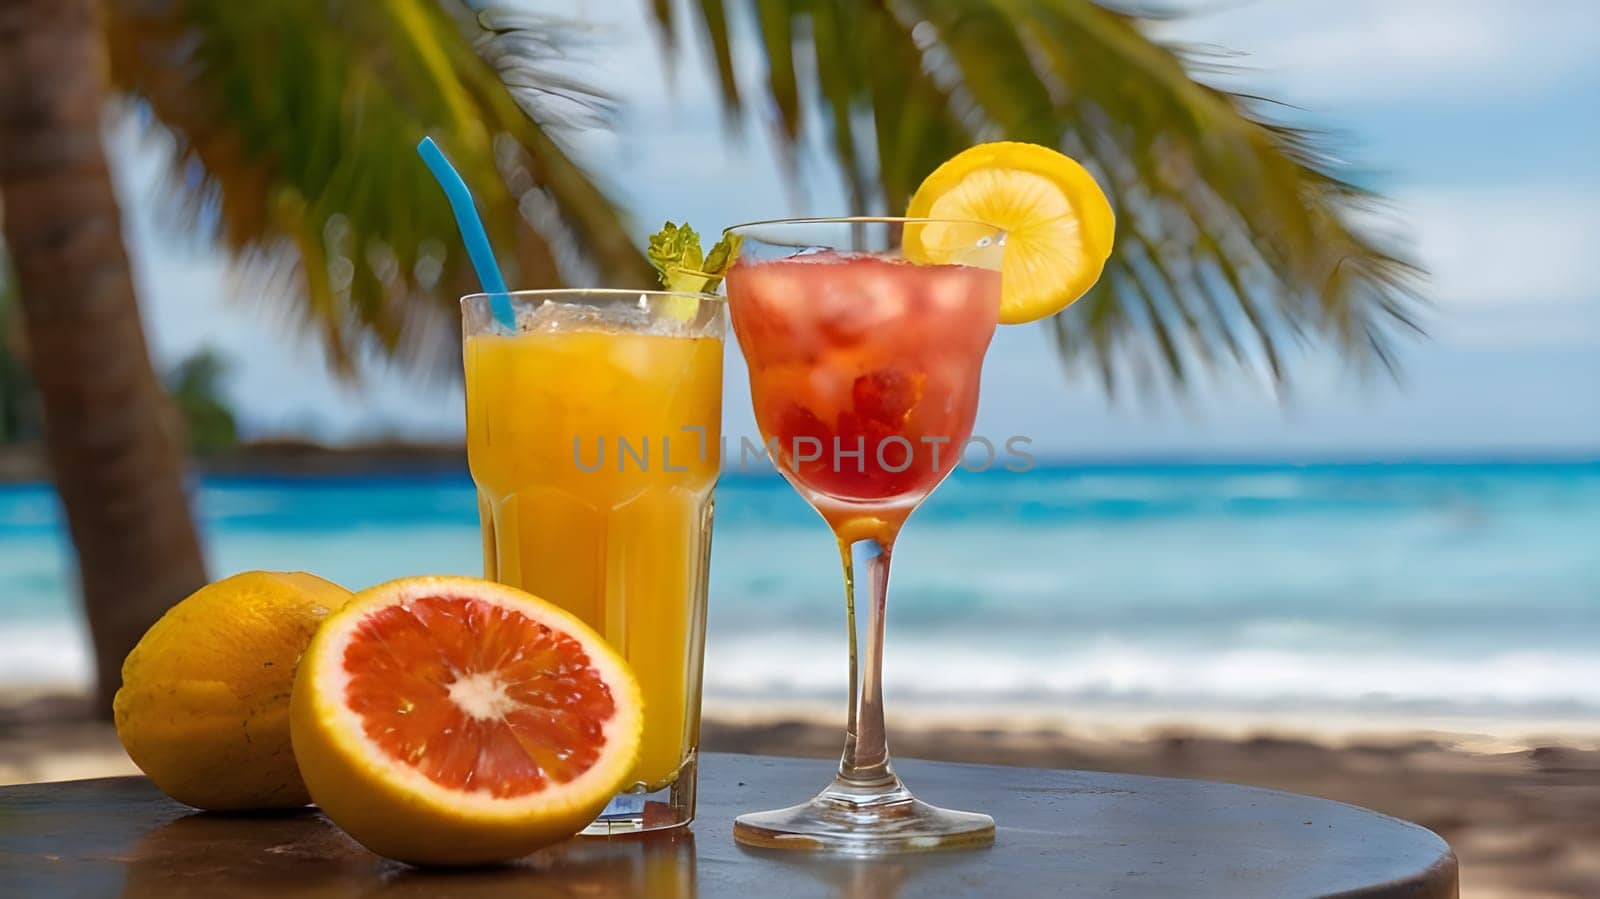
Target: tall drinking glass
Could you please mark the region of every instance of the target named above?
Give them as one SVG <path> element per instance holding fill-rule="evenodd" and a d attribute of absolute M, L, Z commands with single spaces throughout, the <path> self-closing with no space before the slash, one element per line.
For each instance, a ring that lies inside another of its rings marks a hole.
<path fill-rule="evenodd" d="M 887 582 L 895 539 L 908 516 L 953 469 L 974 425 L 982 360 L 997 324 L 1004 233 L 983 223 L 923 219 L 853 218 L 760 222 L 728 229 L 743 238 L 740 258 L 725 279 L 733 325 L 746 359 L 756 420 L 778 469 L 834 530 L 842 559 L 849 628 L 851 695 L 843 755 L 835 781 L 809 802 L 791 808 L 743 815 L 735 823 L 736 839 L 752 845 L 872 853 L 991 843 L 994 823 L 987 815 L 939 809 L 915 799 L 892 770 L 886 739 L 881 683 Z M 857 572 L 866 572 L 865 604 L 858 603 Z"/>
<path fill-rule="evenodd" d="M 613 290 L 550 290 L 511 293 L 515 329 L 496 319 L 489 295 L 462 299 L 468 454 L 482 522 L 486 577 L 529 591 L 571 612 L 602 634 L 632 665 L 644 693 L 644 725 L 640 756 L 630 785 L 584 833 L 609 834 L 680 826 L 694 817 L 707 582 L 715 480 L 719 469 L 724 303 L 707 295 Z"/>

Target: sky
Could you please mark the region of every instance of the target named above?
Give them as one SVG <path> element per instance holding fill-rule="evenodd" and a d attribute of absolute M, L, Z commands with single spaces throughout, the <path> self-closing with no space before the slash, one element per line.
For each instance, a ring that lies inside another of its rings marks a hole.
<path fill-rule="evenodd" d="M 1227 51 L 1238 70 L 1222 83 L 1293 103 L 1301 120 L 1333 131 L 1361 179 L 1391 197 L 1408 240 L 1429 274 L 1428 339 L 1402 344 L 1403 381 L 1362 380 L 1323 354 L 1300 359 L 1293 393 L 1281 399 L 1249 373 L 1221 378 L 1188 404 L 1104 399 L 1096 384 L 1067 372 L 1041 325 L 1000 328 L 986 362 L 978 433 L 1030 436 L 1039 455 L 1072 457 L 1181 456 L 1407 456 L 1600 452 L 1600 165 L 1600 21 L 1590 0 L 1545 0 L 1535 7 L 1510 0 L 1252 0 L 1207 2 L 1159 28 L 1159 38 Z M 108 137 L 150 344 L 161 369 L 206 346 L 221 351 L 233 364 L 226 390 L 247 437 L 305 435 L 336 443 L 390 436 L 449 441 L 463 433 L 460 388 L 375 363 L 358 386 L 338 383 L 324 370 L 320 347 L 277 310 L 284 305 L 241 289 L 222 254 L 184 234 L 167 213 L 161 181 L 168 139 L 124 117 L 113 121 Z M 746 219 L 845 212 L 842 188 L 816 150 L 797 189 L 786 189 L 759 114 L 732 132 L 721 120 L 699 35 L 683 34 L 684 56 L 668 64 L 642 17 L 643 0 L 547 0 L 526 5 L 575 20 L 590 36 L 575 69 L 622 101 L 616 130 L 577 135 L 575 148 L 630 210 L 641 240 L 664 219 L 688 219 L 704 233 Z M 742 360 L 730 344 L 725 398 L 726 434 L 755 435 Z M 742 73 L 760 78 L 760 53 L 746 40 L 734 60 Z"/>

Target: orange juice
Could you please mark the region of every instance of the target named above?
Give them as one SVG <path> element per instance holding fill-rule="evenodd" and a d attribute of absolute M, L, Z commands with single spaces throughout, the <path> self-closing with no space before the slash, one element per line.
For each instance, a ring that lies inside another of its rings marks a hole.
<path fill-rule="evenodd" d="M 468 453 L 483 522 L 486 577 L 527 590 L 566 609 L 599 631 L 631 663 L 643 688 L 645 724 L 635 781 L 650 791 L 673 783 L 698 740 L 700 676 L 713 489 L 719 466 L 722 342 L 719 334 L 689 337 L 661 330 L 610 330 L 601 323 L 510 334 L 469 334 L 464 343 Z"/>

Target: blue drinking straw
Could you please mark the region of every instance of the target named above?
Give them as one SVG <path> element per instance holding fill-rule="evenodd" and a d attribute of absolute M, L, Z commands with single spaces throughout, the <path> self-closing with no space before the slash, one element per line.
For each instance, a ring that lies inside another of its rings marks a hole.
<path fill-rule="evenodd" d="M 424 137 L 417 147 L 417 151 L 436 179 L 446 195 L 453 212 L 470 260 L 485 293 L 489 294 L 494 318 L 503 326 L 514 331 L 516 326 L 515 316 L 504 280 L 468 187 L 431 137 Z"/>

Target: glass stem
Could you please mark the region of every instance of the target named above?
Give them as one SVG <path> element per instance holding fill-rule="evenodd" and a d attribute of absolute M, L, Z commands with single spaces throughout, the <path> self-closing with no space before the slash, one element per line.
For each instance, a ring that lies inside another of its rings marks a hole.
<path fill-rule="evenodd" d="M 886 545 L 871 537 L 848 542 L 840 540 L 848 613 L 851 693 L 845 746 L 839 769 L 839 782 L 854 788 L 889 787 L 897 782 L 890 763 L 884 719 L 881 676 L 886 596 L 893 542 Z M 864 569 L 867 575 L 867 589 L 863 595 L 856 591 L 856 572 Z M 856 600 L 859 594 L 866 600 L 865 610 Z"/>

